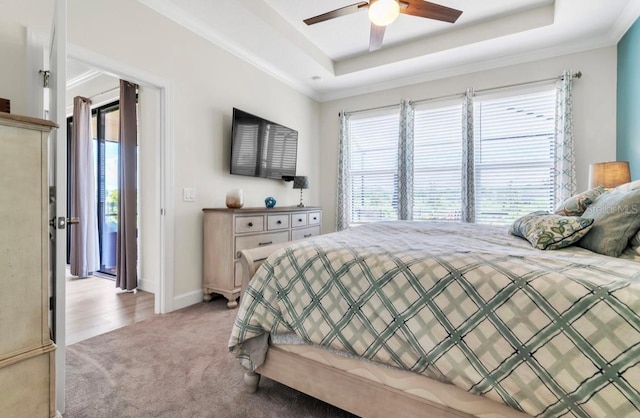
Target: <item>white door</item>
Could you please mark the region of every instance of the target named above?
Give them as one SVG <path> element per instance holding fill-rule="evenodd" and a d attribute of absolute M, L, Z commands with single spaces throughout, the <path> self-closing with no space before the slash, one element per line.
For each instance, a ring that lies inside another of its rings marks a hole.
<path fill-rule="evenodd" d="M 50 183 L 53 188 L 52 197 L 51 214 L 55 219 L 55 227 L 52 231 L 52 248 L 51 267 L 52 287 L 54 299 L 54 308 L 52 316 L 52 328 L 56 345 L 56 410 L 62 414 L 65 410 L 65 349 L 66 339 L 65 335 L 66 277 L 66 252 L 67 176 L 66 157 L 67 151 L 65 101 L 66 77 L 66 14 L 67 4 L 66 0 L 55 0 L 55 5 L 51 36 L 49 63 L 49 109 L 48 118 L 58 124 L 59 128 L 53 131 L 50 142 Z"/>

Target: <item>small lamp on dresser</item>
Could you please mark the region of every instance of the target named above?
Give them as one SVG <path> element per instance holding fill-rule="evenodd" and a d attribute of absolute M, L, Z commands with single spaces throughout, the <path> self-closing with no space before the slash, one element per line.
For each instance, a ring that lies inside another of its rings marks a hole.
<path fill-rule="evenodd" d="M 300 203 L 296 206 L 300 207 L 304 207 L 303 200 L 303 189 L 308 189 L 309 187 L 308 177 L 304 176 L 295 176 L 293 180 L 293 188 L 296 189 L 300 189 Z"/>
<path fill-rule="evenodd" d="M 602 186 L 608 190 L 631 181 L 629 163 L 625 161 L 614 161 L 610 162 L 603 162 L 591 164 L 589 168 L 589 188 L 593 188 L 598 186 Z"/>

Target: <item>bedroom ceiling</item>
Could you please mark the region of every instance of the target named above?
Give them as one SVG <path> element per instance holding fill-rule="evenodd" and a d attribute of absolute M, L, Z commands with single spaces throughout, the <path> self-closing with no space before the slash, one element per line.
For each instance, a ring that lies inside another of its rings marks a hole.
<path fill-rule="evenodd" d="M 195 0 L 137 0 L 142 3 L 317 100 L 322 101 L 523 62 L 615 44 L 640 14 L 640 0 L 440 0 L 436 3 L 464 11 L 457 22 L 452 24 L 401 14 L 396 21 L 387 27 L 382 48 L 374 52 L 368 52 L 370 23 L 365 10 L 310 26 L 305 25 L 301 20 L 338 8 L 354 4 L 359 0 L 245 0 L 225 1 Z"/>

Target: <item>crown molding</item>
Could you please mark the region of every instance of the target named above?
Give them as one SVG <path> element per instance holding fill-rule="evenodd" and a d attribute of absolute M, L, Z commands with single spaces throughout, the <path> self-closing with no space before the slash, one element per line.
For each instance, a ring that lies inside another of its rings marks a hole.
<path fill-rule="evenodd" d="M 625 8 L 613 24 L 608 34 L 609 38 L 615 43 L 619 42 L 629 29 L 636 21 L 640 15 L 640 1 L 630 0 Z"/>
<path fill-rule="evenodd" d="M 305 85 L 299 82 L 292 77 L 276 68 L 265 60 L 249 51 L 241 45 L 234 42 L 220 33 L 213 30 L 195 19 L 168 0 L 137 0 L 142 4 L 197 35 L 214 44 L 229 53 L 239 58 L 280 81 L 299 92 L 313 99 L 317 100 L 317 92 Z"/>

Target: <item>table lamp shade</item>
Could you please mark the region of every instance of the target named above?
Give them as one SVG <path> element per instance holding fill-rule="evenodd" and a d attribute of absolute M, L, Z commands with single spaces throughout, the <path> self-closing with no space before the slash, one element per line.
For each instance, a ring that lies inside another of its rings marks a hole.
<path fill-rule="evenodd" d="M 293 188 L 296 189 L 307 189 L 309 188 L 309 184 L 308 177 L 306 176 L 295 176 L 293 180 Z"/>
<path fill-rule="evenodd" d="M 602 186 L 606 189 L 610 189 L 629 182 L 630 180 L 630 172 L 629 163 L 625 161 L 615 161 L 613 162 L 604 162 L 591 164 L 589 168 L 589 187 L 593 188 L 598 186 Z"/>

